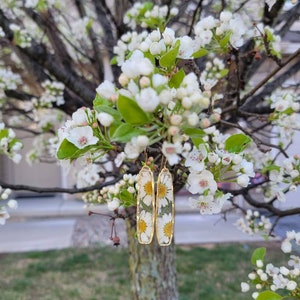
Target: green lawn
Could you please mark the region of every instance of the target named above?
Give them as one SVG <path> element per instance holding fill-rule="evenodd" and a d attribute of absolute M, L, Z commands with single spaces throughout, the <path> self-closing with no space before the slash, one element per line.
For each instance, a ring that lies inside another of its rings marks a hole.
<path fill-rule="evenodd" d="M 71 249 L 42 252 L 34 252 L 19 254 L 0 254 L 1 273 L 0 278 L 0 300 L 54 300 L 58 299 L 103 300 L 130 300 L 130 279 L 128 275 L 127 254 L 125 249 L 108 247 L 101 247 L 89 249 Z M 192 300 L 196 299 L 215 300 L 219 299 L 236 300 L 250 299 L 250 295 L 240 293 L 240 280 L 247 280 L 247 274 L 251 269 L 250 260 L 253 249 L 259 245 L 233 244 L 227 245 L 216 245 L 209 247 L 177 247 L 177 266 L 180 300 Z M 269 244 L 267 255 L 281 261 L 283 257 L 277 247 Z"/>

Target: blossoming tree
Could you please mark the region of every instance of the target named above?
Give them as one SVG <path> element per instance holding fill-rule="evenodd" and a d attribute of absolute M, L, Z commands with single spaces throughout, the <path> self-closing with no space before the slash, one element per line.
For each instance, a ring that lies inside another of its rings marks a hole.
<path fill-rule="evenodd" d="M 190 194 L 187 201 L 202 214 L 226 213 L 224 204 L 233 206 L 245 213 L 246 218 L 238 221 L 237 225 L 247 233 L 261 231 L 268 236 L 274 229 L 270 217 L 277 223 L 280 218 L 300 213 L 300 207 L 288 208 L 281 205 L 287 192 L 295 191 L 300 182 L 300 157 L 288 151 L 300 122 L 296 119 L 299 108 L 299 89 L 297 85 L 300 63 L 300 50 L 288 55 L 281 51 L 281 41 L 286 39 L 290 30 L 299 17 L 300 3 L 279 0 L 275 1 L 177 1 L 137 2 L 131 8 L 130 1 L 70 1 L 63 3 L 53 0 L 33 0 L 21 1 L 3 0 L 0 5 L 1 79 L 0 102 L 1 106 L 0 141 L 0 152 L 17 163 L 21 158 L 18 153 L 22 144 L 12 129 L 24 130 L 36 136 L 37 142 L 28 156 L 29 160 L 38 161 L 43 154 L 52 155 L 77 174 L 77 186 L 73 189 L 55 188 L 59 192 L 84 192 L 83 201 L 94 204 L 105 203 L 112 212 L 112 217 L 126 219 L 134 299 L 177 299 L 173 235 L 174 227 L 174 194 L 184 187 Z M 255 299 L 281 299 L 287 294 L 299 299 L 299 257 L 291 255 L 290 268 L 268 265 L 264 268 L 265 249 L 256 249 L 251 260 L 256 268 L 248 277 L 257 290 L 252 294 Z M 10 189 L 25 189 L 42 192 L 49 190 L 38 187 L 20 186 L 1 181 L 3 199 L 8 197 Z M 283 252 L 291 252 L 292 240 L 300 244 L 299 234 L 293 231 L 288 233 L 282 247 Z M 249 282 L 242 282 L 242 291 L 247 292 L 250 288 Z M 2 221 L 8 217 L 4 205 L 0 213 Z M 121 243 L 118 236 L 112 236 L 114 245 Z M 262 71 L 267 65 L 269 69 L 264 76 Z M 10 207 L 16 207 L 16 202 L 10 202 Z"/>

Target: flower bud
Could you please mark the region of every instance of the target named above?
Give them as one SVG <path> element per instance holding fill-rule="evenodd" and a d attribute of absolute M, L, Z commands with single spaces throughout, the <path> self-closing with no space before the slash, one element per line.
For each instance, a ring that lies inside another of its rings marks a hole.
<path fill-rule="evenodd" d="M 175 115 L 171 115 L 170 119 L 170 123 L 173 125 L 177 125 L 176 126 L 180 125 L 180 124 L 182 121 L 182 116 L 177 114 L 173 114 Z"/>
<path fill-rule="evenodd" d="M 128 85 L 129 81 L 129 79 L 123 72 L 119 77 L 119 78 L 118 80 L 121 85 L 122 87 L 123 85 L 123 87 Z"/>
<path fill-rule="evenodd" d="M 109 127 L 114 120 L 113 116 L 109 114 L 104 112 L 100 112 L 99 114 L 98 112 L 97 118 L 101 124 L 102 125 L 105 127 Z"/>
<path fill-rule="evenodd" d="M 249 284 L 245 282 L 241 282 L 241 291 L 243 292 L 247 292 L 251 289 L 250 288 Z"/>
<path fill-rule="evenodd" d="M 179 128 L 176 126 L 170 126 L 168 130 L 169 135 L 174 136 L 178 134 L 179 132 Z"/>
<path fill-rule="evenodd" d="M 139 83 L 141 88 L 144 88 L 149 86 L 151 82 L 150 81 L 149 77 L 144 76 L 140 78 Z"/>
<path fill-rule="evenodd" d="M 262 268 L 263 266 L 264 265 L 262 260 L 256 260 L 256 265 L 258 268 Z"/>

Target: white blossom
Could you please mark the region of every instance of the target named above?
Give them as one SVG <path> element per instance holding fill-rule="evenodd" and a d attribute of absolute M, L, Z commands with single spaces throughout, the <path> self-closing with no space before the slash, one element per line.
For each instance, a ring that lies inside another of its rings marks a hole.
<path fill-rule="evenodd" d="M 208 189 L 211 193 L 215 193 L 217 189 L 217 184 L 212 173 L 208 170 L 204 170 L 199 173 L 190 173 L 187 180 L 187 188 L 192 194 L 196 194 L 197 193 L 201 194 Z"/>
<path fill-rule="evenodd" d="M 158 95 L 156 91 L 153 88 L 149 87 L 148 88 L 142 89 L 141 92 L 137 95 L 136 96 L 136 100 L 139 106 L 146 112 L 153 112 L 159 104 L 160 100 Z"/>
<path fill-rule="evenodd" d="M 179 163 L 181 159 L 179 155 L 182 151 L 182 145 L 179 143 L 174 143 L 174 144 L 164 141 L 162 147 L 162 152 L 166 158 L 167 158 L 168 162 L 171 166 Z"/>
<path fill-rule="evenodd" d="M 68 137 L 67 135 L 67 140 L 75 145 L 77 148 L 81 149 L 87 146 L 96 144 L 98 142 L 98 138 L 93 135 L 93 131 L 91 127 L 89 126 L 83 126 L 81 127 L 76 127 L 70 130 Z"/>
<path fill-rule="evenodd" d="M 106 99 L 111 99 L 116 93 L 115 89 L 115 85 L 111 82 L 107 80 L 104 81 L 104 82 L 99 85 L 96 89 L 96 92 L 102 97 Z M 121 78 L 125 78 L 125 74 L 120 74 L 122 75 L 119 77 L 124 76 Z M 124 82 L 125 79 L 121 80 Z"/>
<path fill-rule="evenodd" d="M 107 206 L 110 211 L 113 211 L 117 209 L 118 207 L 119 209 L 120 204 L 120 200 L 118 198 L 114 197 L 112 200 L 107 202 Z"/>

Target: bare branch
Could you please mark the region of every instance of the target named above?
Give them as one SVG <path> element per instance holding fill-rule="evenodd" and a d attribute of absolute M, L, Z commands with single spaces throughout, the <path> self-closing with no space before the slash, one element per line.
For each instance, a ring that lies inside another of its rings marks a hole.
<path fill-rule="evenodd" d="M 276 68 L 267 76 L 259 83 L 249 92 L 241 99 L 241 104 L 244 104 L 251 96 L 255 94 L 255 92 L 265 85 L 266 83 L 280 71 L 281 71 L 283 67 L 287 65 L 293 60 L 298 57 L 299 57 L 300 53 L 300 49 L 297 50 L 297 51 L 288 57 L 286 61 L 281 64 L 283 65 Z"/>
<path fill-rule="evenodd" d="M 39 187 L 26 185 L 16 184 L 10 184 L 0 180 L 0 186 L 4 188 L 8 188 L 17 191 L 21 190 L 26 191 L 30 191 L 38 193 L 64 193 L 71 194 L 82 193 L 97 190 L 99 190 L 106 186 L 112 185 L 116 183 L 121 180 L 122 176 L 119 175 L 113 180 L 99 184 L 83 188 L 71 188 L 51 187 L 52 188 L 44 187 Z"/>

